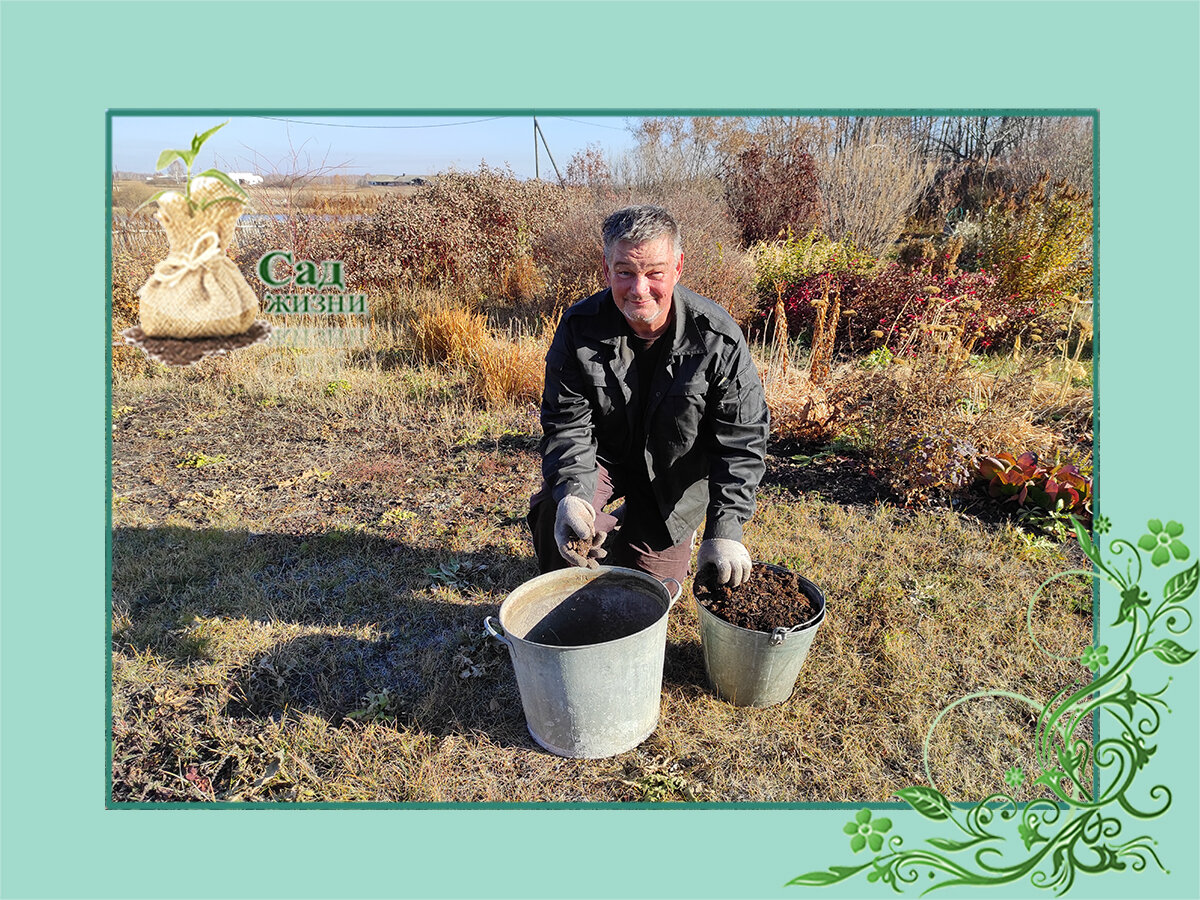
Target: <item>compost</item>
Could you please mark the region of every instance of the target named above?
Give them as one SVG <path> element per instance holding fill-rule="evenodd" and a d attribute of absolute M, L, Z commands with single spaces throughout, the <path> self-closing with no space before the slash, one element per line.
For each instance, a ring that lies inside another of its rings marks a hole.
<path fill-rule="evenodd" d="M 139 325 L 122 331 L 126 343 L 141 348 L 150 358 L 171 366 L 189 365 L 209 356 L 220 355 L 267 340 L 273 327 L 264 320 L 258 320 L 244 333 L 239 335 L 181 339 L 166 337 L 153 337 L 146 335 Z"/>
<path fill-rule="evenodd" d="M 718 617 L 736 626 L 756 631 L 770 632 L 777 628 L 791 628 L 804 623 L 819 613 L 818 604 L 807 596 L 796 573 L 756 566 L 748 580 L 736 588 L 695 582 L 693 589 L 697 601 Z"/>

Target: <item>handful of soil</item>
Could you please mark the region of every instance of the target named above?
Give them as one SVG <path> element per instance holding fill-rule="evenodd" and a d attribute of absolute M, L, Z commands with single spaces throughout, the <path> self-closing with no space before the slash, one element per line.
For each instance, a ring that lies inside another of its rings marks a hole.
<path fill-rule="evenodd" d="M 573 538 L 567 542 L 566 547 L 569 551 L 577 554 L 588 561 L 589 568 L 599 567 L 598 561 L 607 555 L 607 551 L 599 550 L 594 557 L 590 554 L 603 543 L 605 535 L 596 534 L 592 540 Z"/>
<path fill-rule="evenodd" d="M 771 632 L 780 627 L 789 629 L 805 623 L 819 613 L 818 604 L 806 595 L 797 573 L 758 565 L 748 580 L 736 588 L 700 582 L 693 582 L 693 592 L 698 602 L 715 615 L 731 624 L 754 631 Z"/>

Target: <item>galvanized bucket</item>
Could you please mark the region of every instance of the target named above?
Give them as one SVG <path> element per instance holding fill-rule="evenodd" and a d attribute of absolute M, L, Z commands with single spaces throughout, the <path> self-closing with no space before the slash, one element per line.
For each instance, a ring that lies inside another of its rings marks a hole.
<path fill-rule="evenodd" d="M 777 628 L 771 633 L 742 628 L 725 621 L 696 601 L 702 648 L 706 671 L 713 687 L 721 697 L 738 706 L 767 707 L 786 701 L 792 695 L 801 668 L 817 630 L 825 616 L 826 602 L 823 593 L 809 580 L 799 576 L 802 591 L 819 609 L 811 618 L 790 628 Z M 758 567 L 787 571 L 781 567 L 758 563 Z"/>
<path fill-rule="evenodd" d="M 658 722 L 669 609 L 681 594 L 682 586 L 672 578 L 673 594 L 659 579 L 635 570 L 617 567 L 600 567 L 595 569 L 571 568 L 543 574 L 516 588 L 501 604 L 498 624 L 491 615 L 483 620 L 486 632 L 509 647 L 529 733 L 540 746 L 559 756 L 602 759 L 636 747 L 652 733 Z"/>

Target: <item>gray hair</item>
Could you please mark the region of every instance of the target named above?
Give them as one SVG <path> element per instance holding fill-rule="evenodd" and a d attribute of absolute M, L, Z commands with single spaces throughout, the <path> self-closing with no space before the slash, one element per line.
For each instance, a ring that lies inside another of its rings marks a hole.
<path fill-rule="evenodd" d="M 611 262 L 616 245 L 622 241 L 636 245 L 655 240 L 665 235 L 671 236 L 674 254 L 677 258 L 682 250 L 681 233 L 677 222 L 666 209 L 653 205 L 639 205 L 622 208 L 612 213 L 605 220 L 602 227 L 603 244 L 605 257 Z"/>

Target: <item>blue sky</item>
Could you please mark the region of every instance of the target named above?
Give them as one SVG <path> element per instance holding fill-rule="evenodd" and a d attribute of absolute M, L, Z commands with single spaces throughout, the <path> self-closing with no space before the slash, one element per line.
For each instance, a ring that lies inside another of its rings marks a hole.
<path fill-rule="evenodd" d="M 496 168 L 507 164 L 518 177 L 534 176 L 533 116 L 501 116 L 486 114 L 460 117 L 392 116 L 225 115 L 181 116 L 114 115 L 112 121 L 112 169 L 151 173 L 162 149 L 187 147 L 193 135 L 229 119 L 229 123 L 205 143 L 193 171 L 214 167 L 227 171 L 270 173 L 287 171 L 294 152 L 302 170 L 331 167 L 331 174 L 430 174 L 449 169 L 472 170 L 483 161 Z M 627 124 L 634 120 L 624 116 L 600 117 L 539 115 L 537 119 L 560 171 L 577 151 L 596 143 L 606 152 L 618 153 L 632 144 Z M 553 180 L 554 172 L 543 146 L 538 145 L 541 177 Z"/>

